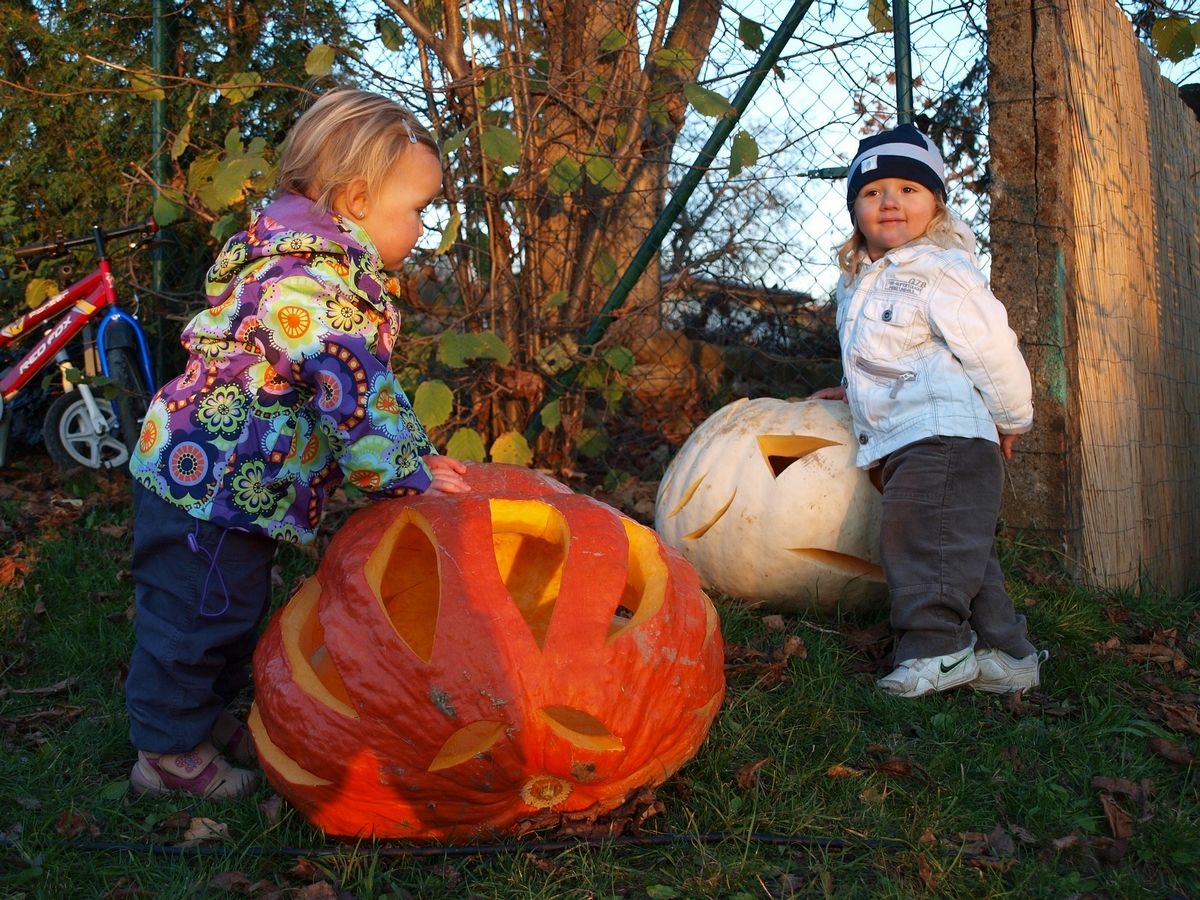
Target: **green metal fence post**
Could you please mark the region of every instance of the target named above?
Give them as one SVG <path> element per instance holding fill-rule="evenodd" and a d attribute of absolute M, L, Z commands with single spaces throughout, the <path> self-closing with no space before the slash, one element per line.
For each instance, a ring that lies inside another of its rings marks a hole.
<path fill-rule="evenodd" d="M 914 117 L 911 63 L 911 42 L 909 8 L 908 0 L 895 0 L 893 12 L 893 31 L 897 100 L 897 120 L 899 124 L 911 123 Z"/>
<path fill-rule="evenodd" d="M 614 320 L 613 312 L 621 306 L 659 248 L 756 92 L 781 55 L 783 50 L 814 0 L 795 0 L 747 79 L 740 88 L 732 101 L 733 112 L 720 119 L 689 169 L 672 195 L 590 327 L 579 342 L 580 351 L 585 351 L 599 340 Z M 581 366 L 577 363 L 556 382 L 526 428 L 525 437 L 531 445 L 542 429 L 541 412 L 569 389 L 578 376 Z"/>

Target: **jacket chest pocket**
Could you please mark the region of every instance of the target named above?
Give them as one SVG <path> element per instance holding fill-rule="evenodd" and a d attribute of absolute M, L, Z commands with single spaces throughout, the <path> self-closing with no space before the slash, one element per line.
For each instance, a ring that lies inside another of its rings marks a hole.
<path fill-rule="evenodd" d="M 863 306 L 861 319 L 860 348 L 863 356 L 875 359 L 894 359 L 902 356 L 917 346 L 927 338 L 927 328 L 923 315 L 916 305 L 908 301 L 886 296 L 871 299 Z"/>

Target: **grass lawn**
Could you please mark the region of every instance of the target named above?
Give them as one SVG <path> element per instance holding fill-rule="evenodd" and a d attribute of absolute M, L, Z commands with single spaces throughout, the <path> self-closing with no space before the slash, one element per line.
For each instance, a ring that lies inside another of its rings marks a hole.
<path fill-rule="evenodd" d="M 643 822 L 625 843 L 561 846 L 554 831 L 530 836 L 529 843 L 457 854 L 407 855 L 409 847 L 344 846 L 323 838 L 266 787 L 239 804 L 127 798 L 127 776 L 135 755 L 126 738 L 122 681 L 132 641 L 128 483 L 118 476 L 36 474 L 40 460 L 18 461 L 0 479 L 0 897 L 650 897 L 1161 897 L 1200 897 L 1200 670 L 1200 593 L 1171 597 L 1148 591 L 1101 593 L 1069 585 L 1019 546 L 1004 546 L 1011 590 L 1030 620 L 1034 640 L 1051 652 L 1039 691 L 1010 699 L 963 690 L 916 700 L 890 698 L 873 688 L 887 646 L 883 616 L 843 622 L 763 615 L 729 601 L 720 603 L 727 649 L 728 699 L 699 755 L 633 811 Z M 316 567 L 312 555 L 287 547 L 280 557 L 279 603 L 295 579 Z M 205 818 L 218 835 L 189 849 L 178 848 Z"/>

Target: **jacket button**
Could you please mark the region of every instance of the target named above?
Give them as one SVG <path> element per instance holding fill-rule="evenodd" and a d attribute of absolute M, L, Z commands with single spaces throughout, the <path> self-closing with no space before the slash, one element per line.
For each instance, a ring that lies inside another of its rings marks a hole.
<path fill-rule="evenodd" d="M 863 445 L 867 444 L 869 439 L 866 434 L 859 434 L 858 439 L 860 444 Z"/>
<path fill-rule="evenodd" d="M 886 322 L 891 321 L 892 317 L 892 310 L 889 308 L 882 313 L 882 320 Z"/>
<path fill-rule="evenodd" d="M 843 376 L 841 380 L 841 387 L 844 389 L 848 388 L 848 377 Z"/>

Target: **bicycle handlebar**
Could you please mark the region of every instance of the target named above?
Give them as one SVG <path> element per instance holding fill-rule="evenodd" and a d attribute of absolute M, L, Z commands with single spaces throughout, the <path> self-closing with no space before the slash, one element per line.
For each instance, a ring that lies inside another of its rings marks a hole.
<path fill-rule="evenodd" d="M 142 222 L 130 225 L 126 225 L 110 230 L 97 229 L 87 236 L 75 238 L 61 238 L 37 243 L 18 248 L 13 251 L 15 257 L 19 259 L 43 255 L 57 255 L 69 249 L 95 243 L 97 230 L 102 240 L 106 240 L 123 237 L 132 234 L 154 234 L 157 230 L 157 223 L 151 218 Z"/>

